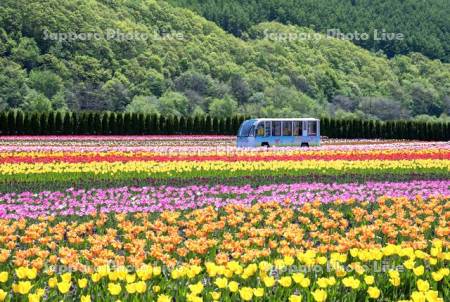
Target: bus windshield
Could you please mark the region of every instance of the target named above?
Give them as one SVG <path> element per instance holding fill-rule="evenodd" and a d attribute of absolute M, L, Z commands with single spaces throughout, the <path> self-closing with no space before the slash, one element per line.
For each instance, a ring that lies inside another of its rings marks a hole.
<path fill-rule="evenodd" d="M 243 137 L 253 136 L 253 130 L 254 120 L 249 120 L 245 122 L 241 125 L 238 136 Z"/>

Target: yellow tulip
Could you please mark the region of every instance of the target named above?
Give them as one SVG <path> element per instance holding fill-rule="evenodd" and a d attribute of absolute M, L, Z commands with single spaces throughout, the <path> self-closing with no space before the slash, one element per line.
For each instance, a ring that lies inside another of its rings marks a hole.
<path fill-rule="evenodd" d="M 216 301 L 219 300 L 221 296 L 221 293 L 219 292 L 211 292 L 211 294 L 210 292 L 211 296 L 215 302 Z"/>
<path fill-rule="evenodd" d="M 264 288 L 255 288 L 254 290 L 253 288 L 253 293 L 255 297 L 262 297 L 264 294 Z"/>
<path fill-rule="evenodd" d="M 127 274 L 126 279 L 127 283 L 131 283 L 135 282 L 136 279 L 136 275 L 134 274 Z"/>
<path fill-rule="evenodd" d="M 101 275 L 98 273 L 93 273 L 91 276 L 92 281 L 95 283 L 96 283 L 101 279 Z"/>
<path fill-rule="evenodd" d="M 32 287 L 31 282 L 29 281 L 19 281 L 19 283 L 17 284 L 13 284 L 12 287 L 14 292 L 19 293 L 23 295 L 28 294 Z"/>
<path fill-rule="evenodd" d="M 82 295 L 80 301 L 81 302 L 91 302 L 91 296 L 89 295 Z"/>
<path fill-rule="evenodd" d="M 54 288 L 57 285 L 58 281 L 56 277 L 53 277 L 48 280 L 48 284 L 50 288 Z"/>
<path fill-rule="evenodd" d="M 110 294 L 114 296 L 119 295 L 122 289 L 120 284 L 116 283 L 108 283 L 108 290 Z"/>
<path fill-rule="evenodd" d="M 171 302 L 172 300 L 172 298 L 170 296 L 166 295 L 158 295 L 158 297 L 157 302 Z"/>
<path fill-rule="evenodd" d="M 199 282 L 195 284 L 192 284 L 188 286 L 192 294 L 197 295 L 201 293 L 203 291 L 204 287 L 202 283 L 200 282 Z"/>
<path fill-rule="evenodd" d="M 415 291 L 413 292 L 412 292 L 411 296 L 411 300 L 414 302 L 426 302 L 426 297 L 424 293 Z"/>
<path fill-rule="evenodd" d="M 253 292 L 252 288 L 246 287 L 244 287 L 240 289 L 239 292 L 241 299 L 245 301 L 251 301 L 253 296 Z"/>
<path fill-rule="evenodd" d="M 0 282 L 3 283 L 7 282 L 8 281 L 8 277 L 9 275 L 7 271 L 2 271 L 4 272 L 0 272 Z"/>
<path fill-rule="evenodd" d="M 438 272 L 432 272 L 431 274 L 434 281 L 438 282 L 442 280 L 444 276 L 440 271 L 436 271 Z"/>
<path fill-rule="evenodd" d="M 327 292 L 325 290 L 321 289 L 317 289 L 313 292 L 312 293 L 313 297 L 316 302 L 324 302 L 326 300 L 327 296 Z"/>
<path fill-rule="evenodd" d="M 292 284 L 292 278 L 290 276 L 286 276 L 279 279 L 281 280 L 278 281 L 281 286 L 286 287 L 286 288 L 291 286 Z"/>
<path fill-rule="evenodd" d="M 379 297 L 381 293 L 381 291 L 376 287 L 369 287 L 367 291 L 368 294 L 370 298 L 375 299 L 379 298 Z"/>
<path fill-rule="evenodd" d="M 369 275 L 365 275 L 367 276 L 364 276 L 364 281 L 367 285 L 371 285 L 374 284 L 374 276 Z"/>
<path fill-rule="evenodd" d="M 228 284 L 228 280 L 225 278 L 217 278 L 214 282 L 217 286 L 217 287 L 221 289 L 226 288 Z"/>
<path fill-rule="evenodd" d="M 430 290 L 428 290 L 425 294 L 426 301 L 429 302 L 443 302 L 445 301 L 441 298 L 439 298 L 439 294 L 438 291 Z"/>
<path fill-rule="evenodd" d="M 429 281 L 427 281 L 420 279 L 418 281 L 417 279 L 416 285 L 417 283 L 417 287 L 420 292 L 425 292 L 429 290 L 430 286 L 428 282 Z"/>
<path fill-rule="evenodd" d="M 65 273 L 61 275 L 61 280 L 64 282 L 71 282 L 72 275 L 70 274 L 72 273 Z"/>
<path fill-rule="evenodd" d="M 41 297 L 38 294 L 34 293 L 35 294 L 30 293 L 29 295 L 28 293 L 28 302 L 39 302 Z"/>
<path fill-rule="evenodd" d="M 160 291 L 160 286 L 155 285 L 152 287 L 152 291 L 155 293 L 161 292 Z"/>
<path fill-rule="evenodd" d="M 130 294 L 134 294 L 136 291 L 136 284 L 134 283 L 130 283 L 125 285 L 126 291 Z"/>
<path fill-rule="evenodd" d="M 266 287 L 273 287 L 275 283 L 275 279 L 273 278 L 274 277 L 268 276 L 264 278 L 263 281 Z"/>
<path fill-rule="evenodd" d="M 81 278 L 83 279 L 79 279 L 78 282 L 78 287 L 82 289 L 86 287 L 88 282 L 89 281 L 85 278 Z"/>
<path fill-rule="evenodd" d="M 136 288 L 136 292 L 141 294 L 145 292 L 146 292 L 147 288 L 147 284 L 143 281 L 139 281 L 135 283 Z"/>
<path fill-rule="evenodd" d="M 23 279 L 27 278 L 27 274 L 28 270 L 26 267 L 20 267 L 15 269 L 16 274 L 19 279 Z"/>
<path fill-rule="evenodd" d="M 321 288 L 326 288 L 328 285 L 328 279 L 326 278 L 319 278 L 316 283 L 317 283 L 317 285 Z"/>
<path fill-rule="evenodd" d="M 301 302 L 302 300 L 302 295 L 294 295 L 294 294 L 289 297 L 289 302 Z"/>
<path fill-rule="evenodd" d="M 419 266 L 414 268 L 413 271 L 416 276 L 419 276 L 423 275 L 424 271 L 424 266 L 422 265 Z"/>
<path fill-rule="evenodd" d="M 0 289 L 0 301 L 4 301 L 6 298 L 8 294 L 7 292 L 6 292 L 2 289 Z"/>
<path fill-rule="evenodd" d="M 228 287 L 231 292 L 237 292 L 239 288 L 239 283 L 238 283 L 235 281 L 231 281 L 230 283 L 229 281 Z"/>
<path fill-rule="evenodd" d="M 57 283 L 57 286 L 60 293 L 65 294 L 69 291 L 71 286 L 71 282 L 68 282 L 65 281 Z"/>
<path fill-rule="evenodd" d="M 154 266 L 152 269 L 153 275 L 155 276 L 159 276 L 161 273 L 161 267 L 157 266 Z"/>
<path fill-rule="evenodd" d="M 29 280 L 33 280 L 35 279 L 37 275 L 37 271 L 36 268 L 30 268 L 32 269 L 27 269 L 26 272 L 26 276 Z"/>

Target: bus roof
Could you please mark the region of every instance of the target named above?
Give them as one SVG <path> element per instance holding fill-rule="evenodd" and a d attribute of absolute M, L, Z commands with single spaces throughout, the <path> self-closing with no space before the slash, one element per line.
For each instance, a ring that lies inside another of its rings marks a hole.
<path fill-rule="evenodd" d="M 252 120 L 259 121 L 319 121 L 319 119 L 311 118 L 257 118 Z"/>

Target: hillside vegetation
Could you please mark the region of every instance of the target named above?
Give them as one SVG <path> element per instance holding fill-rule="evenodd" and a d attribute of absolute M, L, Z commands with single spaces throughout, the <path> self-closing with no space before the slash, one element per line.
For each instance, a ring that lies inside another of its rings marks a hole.
<path fill-rule="evenodd" d="M 419 52 L 431 58 L 436 58 L 450 62 L 450 6 L 448 0 L 346 0 L 168 0 L 173 4 L 192 9 L 208 19 L 214 21 L 226 30 L 238 36 L 245 34 L 253 25 L 266 21 L 276 21 L 286 24 L 292 24 L 309 27 L 324 33 L 332 29 L 338 29 L 343 33 L 370 33 L 370 39 L 353 40 L 356 44 L 370 50 L 381 50 L 390 57 L 399 54 L 406 54 L 412 52 Z M 402 33 L 405 38 L 379 40 L 380 34 L 383 30 L 390 33 Z"/>
<path fill-rule="evenodd" d="M 0 4 L 0 109 L 20 108 L 26 111 L 71 110 L 109 110 L 184 115 L 194 115 L 205 112 L 217 117 L 237 113 L 264 116 L 323 115 L 388 119 L 427 115 L 437 116 L 450 113 L 450 65 L 415 53 L 388 59 L 385 55 L 372 53 L 349 42 L 337 39 L 322 38 L 290 41 L 267 39 L 267 34 L 315 33 L 309 29 L 272 22 L 255 25 L 248 30 L 249 39 L 244 40 L 227 33 L 215 24 L 186 9 L 174 7 L 163 1 L 115 0 L 64 1 L 50 0 L 3 0 Z M 147 34 L 147 38 L 123 40 L 106 35 L 111 32 Z M 76 33 L 77 39 L 53 39 L 57 33 Z"/>

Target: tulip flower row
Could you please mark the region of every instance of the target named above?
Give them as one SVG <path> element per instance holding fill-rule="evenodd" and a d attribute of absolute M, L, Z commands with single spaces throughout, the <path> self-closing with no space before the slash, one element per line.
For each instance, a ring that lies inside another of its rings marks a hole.
<path fill-rule="evenodd" d="M 297 176 L 310 174 L 329 175 L 344 175 L 350 173 L 364 175 L 374 175 L 386 173 L 397 174 L 415 174 L 448 175 L 450 167 L 450 160 L 443 160 L 422 159 L 418 160 L 402 160 L 398 161 L 386 160 L 351 161 L 343 160 L 328 161 L 322 160 L 284 161 L 240 161 L 236 162 L 224 161 L 185 161 L 167 162 L 147 161 L 113 162 L 67 163 L 62 162 L 42 163 L 26 163 L 4 164 L 0 165 L 0 182 L 48 182 L 65 180 L 74 181 L 88 178 L 103 179 L 178 178 L 213 177 L 260 176 L 289 175 Z"/>
<path fill-rule="evenodd" d="M 319 200 L 323 203 L 328 203 L 340 200 L 354 200 L 359 203 L 366 202 L 376 202 L 379 198 L 402 197 L 412 200 L 419 196 L 426 199 L 441 196 L 445 198 L 450 198 L 450 180 L 442 181 L 377 182 L 359 183 L 304 183 L 263 185 L 258 187 L 253 187 L 249 185 L 240 186 L 218 185 L 211 186 L 205 185 L 194 185 L 178 187 L 165 185 L 156 187 L 124 187 L 105 189 L 68 189 L 64 191 L 46 191 L 38 193 L 29 192 L 0 194 L 2 205 L 0 209 L 0 218 L 12 219 L 31 218 L 54 215 L 63 216 L 80 216 L 89 215 L 94 212 L 110 213 L 156 212 L 195 209 L 210 206 L 217 208 L 230 204 L 249 206 L 256 203 L 262 203 L 273 202 L 284 203 L 288 200 L 294 206 L 299 206 L 304 203 Z"/>
<path fill-rule="evenodd" d="M 373 203 L 338 200 L 330 203 L 312 202 L 295 207 L 288 199 L 283 203 L 260 203 L 247 207 L 231 204 L 219 209 L 210 207 L 184 211 L 168 211 L 161 213 L 108 214 L 94 213 L 89 217 L 70 217 L 50 216 L 37 219 L 0 220 L 0 300 L 58 301 L 63 300 L 80 301 L 287 301 L 356 301 L 383 299 L 387 300 L 442 301 L 450 295 L 449 286 L 450 242 L 448 238 L 449 199 L 441 196 L 426 199 L 382 198 Z"/>
<path fill-rule="evenodd" d="M 186 154 L 173 154 L 167 155 L 150 152 L 60 152 L 56 153 L 40 152 L 16 152 L 0 153 L 0 164 L 11 163 L 41 163 L 62 162 L 71 163 L 98 162 L 102 161 L 107 162 L 152 161 L 157 161 L 161 162 L 166 161 L 291 161 L 314 160 L 324 160 L 328 161 L 343 160 L 355 161 L 356 160 L 409 160 L 428 159 L 441 160 L 450 159 L 450 150 L 430 149 L 426 150 L 410 150 L 398 152 L 394 150 L 372 151 L 360 151 L 350 152 L 340 151 L 294 152 L 287 154 L 268 152 L 263 154 L 259 153 L 236 154 L 232 156 L 228 155 L 212 155 L 207 153 L 198 155 Z"/>

